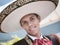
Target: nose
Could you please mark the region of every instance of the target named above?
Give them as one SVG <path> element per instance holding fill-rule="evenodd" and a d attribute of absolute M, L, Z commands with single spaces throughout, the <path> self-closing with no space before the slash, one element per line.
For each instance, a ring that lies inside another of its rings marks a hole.
<path fill-rule="evenodd" d="M 28 27 L 32 26 L 32 23 L 27 24 L 30 26 Z"/>

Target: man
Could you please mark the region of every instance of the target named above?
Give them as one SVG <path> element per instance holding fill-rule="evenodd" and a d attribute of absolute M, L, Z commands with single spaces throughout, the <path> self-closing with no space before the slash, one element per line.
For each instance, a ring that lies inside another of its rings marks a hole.
<path fill-rule="evenodd" d="M 22 26 L 22 28 L 24 28 L 25 30 L 29 34 L 23 39 L 19 41 L 13 45 L 52 45 L 52 41 L 45 37 L 44 37 L 41 35 L 41 32 L 40 32 L 40 25 L 39 26 L 41 19 L 40 15 L 37 14 L 36 13 L 30 13 L 30 14 L 28 14 L 21 18 L 20 23 L 21 26 Z M 38 43 L 38 40 L 37 39 L 40 39 L 40 42 Z M 35 40 L 35 43 L 34 40 Z M 41 43 L 39 44 L 39 43 Z M 36 40 L 35 39 L 36 39 Z M 37 41 L 37 42 L 36 41 Z"/>
<path fill-rule="evenodd" d="M 40 1 L 42 2 L 38 1 L 36 2 L 30 3 L 26 5 L 21 7 L 22 8 L 18 8 L 13 14 L 12 12 L 13 16 L 15 14 L 16 17 L 13 19 L 16 19 L 14 23 L 16 23 L 17 26 L 17 23 L 15 22 L 19 22 L 20 29 L 22 27 L 27 33 L 26 37 L 19 41 L 13 44 L 14 45 L 59 45 L 55 43 L 53 43 L 54 41 L 53 42 L 49 36 L 42 36 L 41 31 L 40 33 L 40 28 L 41 24 L 40 26 L 41 19 L 42 20 L 52 12 L 55 8 L 55 6 L 52 2 L 48 1 Z M 17 14 L 18 14 L 19 15 L 17 15 Z M 17 17 L 18 16 L 18 19 Z"/>
<path fill-rule="evenodd" d="M 53 2 L 49 1 L 35 1 L 37 2 L 32 2 L 25 5 L 19 8 L 18 9 L 14 7 L 16 10 L 12 11 L 12 13 L 9 13 L 9 14 L 2 23 L 1 25 L 5 32 L 16 31 L 21 29 L 22 26 L 23 30 L 24 28 L 27 33 L 28 33 L 26 37 L 23 39 L 19 41 L 12 45 L 52 45 L 52 41 L 48 38 L 46 36 L 42 36 L 40 30 L 40 26 L 42 26 L 38 24 L 42 21 L 40 20 L 42 20 L 50 14 L 55 8 L 55 4 Z M 6 25 L 7 23 L 7 27 L 9 28 L 4 28 L 4 26 L 6 27 L 5 23 Z M 5 29 L 9 29 L 7 30 L 5 30 Z M 13 10 L 13 7 L 12 8 Z M 4 23 L 4 21 L 5 21 L 5 22 Z M 8 22 L 6 22 L 6 21 L 7 21 Z"/>

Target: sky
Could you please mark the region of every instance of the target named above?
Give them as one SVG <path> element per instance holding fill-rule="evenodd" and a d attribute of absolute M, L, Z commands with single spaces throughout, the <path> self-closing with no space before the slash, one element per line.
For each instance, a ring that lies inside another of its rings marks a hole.
<path fill-rule="evenodd" d="M 0 6 L 4 6 L 3 5 L 8 3 L 12 1 L 13 0 L 0 0 Z"/>

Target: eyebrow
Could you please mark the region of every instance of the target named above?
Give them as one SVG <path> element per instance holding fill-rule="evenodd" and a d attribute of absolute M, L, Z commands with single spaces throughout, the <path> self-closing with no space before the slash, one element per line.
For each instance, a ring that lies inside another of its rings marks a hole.
<path fill-rule="evenodd" d="M 33 14 L 30 18 L 34 17 L 34 16 Z"/>
<path fill-rule="evenodd" d="M 30 19 L 35 16 L 33 15 L 30 17 Z M 23 20 L 20 22 L 25 22 Z"/>
<path fill-rule="evenodd" d="M 27 22 L 25 21 L 21 21 L 21 23 Z"/>

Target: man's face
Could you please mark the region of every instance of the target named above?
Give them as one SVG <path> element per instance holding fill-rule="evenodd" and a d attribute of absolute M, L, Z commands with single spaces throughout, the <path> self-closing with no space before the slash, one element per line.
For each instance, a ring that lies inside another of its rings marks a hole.
<path fill-rule="evenodd" d="M 39 34 L 39 29 L 40 25 L 39 24 L 40 20 L 39 22 L 40 19 L 34 15 L 26 15 L 28 16 L 24 16 L 21 21 L 22 27 L 23 28 L 25 29 L 27 33 L 33 36 L 35 36 L 38 32 Z"/>

